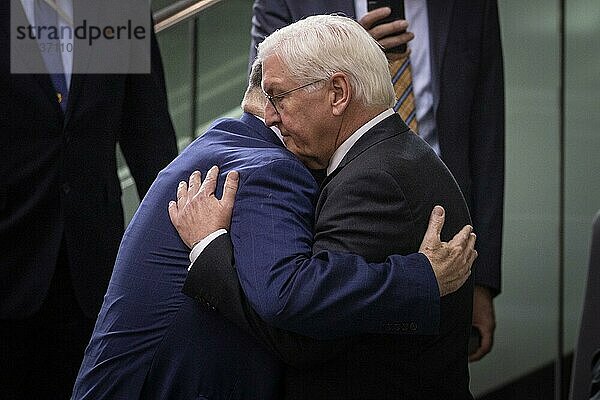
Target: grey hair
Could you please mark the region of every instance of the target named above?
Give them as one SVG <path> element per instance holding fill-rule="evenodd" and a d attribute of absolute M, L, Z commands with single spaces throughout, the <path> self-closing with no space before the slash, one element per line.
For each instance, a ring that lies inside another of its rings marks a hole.
<path fill-rule="evenodd" d="M 391 80 L 387 59 L 380 45 L 355 20 L 339 15 L 319 15 L 308 17 L 274 32 L 258 45 L 257 59 L 262 62 L 270 56 L 277 55 L 290 74 L 300 84 L 323 79 L 329 79 L 335 72 L 343 72 L 348 76 L 355 99 L 368 107 L 378 106 L 393 107 L 395 100 L 395 95 Z"/>
<path fill-rule="evenodd" d="M 262 63 L 259 59 L 255 59 L 252 65 L 251 70 L 249 77 L 249 88 L 261 88 L 262 72 Z"/>
<path fill-rule="evenodd" d="M 249 108 L 263 105 L 266 100 L 262 92 L 261 84 L 262 78 L 262 62 L 256 58 L 252 65 L 249 77 L 249 83 L 244 95 L 241 105 L 241 108 L 245 111 L 249 111 L 258 112 L 257 108 L 252 110 Z"/>

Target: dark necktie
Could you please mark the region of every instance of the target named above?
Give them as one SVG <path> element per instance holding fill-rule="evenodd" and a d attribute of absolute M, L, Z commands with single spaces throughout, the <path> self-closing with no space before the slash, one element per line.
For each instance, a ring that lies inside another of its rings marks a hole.
<path fill-rule="evenodd" d="M 390 71 L 397 99 L 394 109 L 411 129 L 413 132 L 417 133 L 418 125 L 416 115 L 415 97 L 414 96 L 412 79 L 410 57 L 405 57 L 390 63 Z"/>
<path fill-rule="evenodd" d="M 40 44 L 41 54 L 45 64 L 56 93 L 57 99 L 63 112 L 66 111 L 68 100 L 68 90 L 62 60 L 60 41 L 53 33 L 54 28 L 41 30 L 40 35 L 37 39 Z M 34 16 L 36 26 L 49 27 L 55 27 L 59 31 L 59 18 L 57 12 L 43 0 L 35 0 Z"/>

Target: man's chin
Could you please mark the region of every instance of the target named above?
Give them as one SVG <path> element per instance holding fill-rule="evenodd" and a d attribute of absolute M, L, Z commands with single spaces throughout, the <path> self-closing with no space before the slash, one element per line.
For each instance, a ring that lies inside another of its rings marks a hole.
<path fill-rule="evenodd" d="M 318 170 L 326 168 L 326 166 L 320 165 L 322 164 L 318 162 L 318 160 L 313 157 L 309 157 L 292 151 L 297 158 L 308 168 L 311 169 Z"/>

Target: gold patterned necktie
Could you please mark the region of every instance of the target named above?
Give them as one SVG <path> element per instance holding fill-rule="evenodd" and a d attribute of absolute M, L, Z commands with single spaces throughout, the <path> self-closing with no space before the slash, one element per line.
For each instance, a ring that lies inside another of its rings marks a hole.
<path fill-rule="evenodd" d="M 417 124 L 415 101 L 413 89 L 410 58 L 409 57 L 405 57 L 398 60 L 390 62 L 390 72 L 392 77 L 392 81 L 396 95 L 397 101 L 394 107 L 394 111 L 397 112 L 413 132 L 417 133 Z"/>

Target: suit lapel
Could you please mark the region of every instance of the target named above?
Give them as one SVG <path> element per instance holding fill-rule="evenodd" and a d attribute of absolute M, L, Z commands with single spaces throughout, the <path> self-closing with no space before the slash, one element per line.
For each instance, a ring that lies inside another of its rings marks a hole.
<path fill-rule="evenodd" d="M 72 116 L 73 112 L 73 108 L 76 103 L 75 102 L 77 95 L 81 93 L 82 89 L 81 90 L 84 78 L 84 75 L 80 74 L 71 74 L 71 81 L 70 85 L 68 102 L 66 111 L 65 116 L 64 126 L 66 127 Z"/>
<path fill-rule="evenodd" d="M 395 135 L 409 133 L 409 128 L 402 120 L 400 116 L 396 113 L 394 114 L 386 118 L 368 131 L 355 143 L 344 157 L 337 168 L 325 179 L 324 184 L 325 184 L 330 180 L 343 168 L 354 159 L 371 147 L 376 144 Z"/>
<path fill-rule="evenodd" d="M 82 92 L 83 84 L 85 80 L 91 56 L 91 47 L 86 45 L 84 39 L 74 39 L 73 72 L 71 76 L 71 81 L 69 93 L 69 101 L 67 107 L 65 118 L 65 126 L 69 123 L 75 107 Z M 73 6 L 74 22 L 75 26 L 81 26 L 86 19 L 88 26 L 92 24 L 97 24 L 97 20 L 100 2 L 96 1 L 86 1 L 83 5 L 81 0 L 73 2 Z"/>
<path fill-rule="evenodd" d="M 455 0 L 427 0 L 429 29 L 430 35 L 430 50 L 433 86 L 435 94 L 434 99 L 434 110 L 438 111 L 440 79 L 446 48 L 446 47 Z"/>

